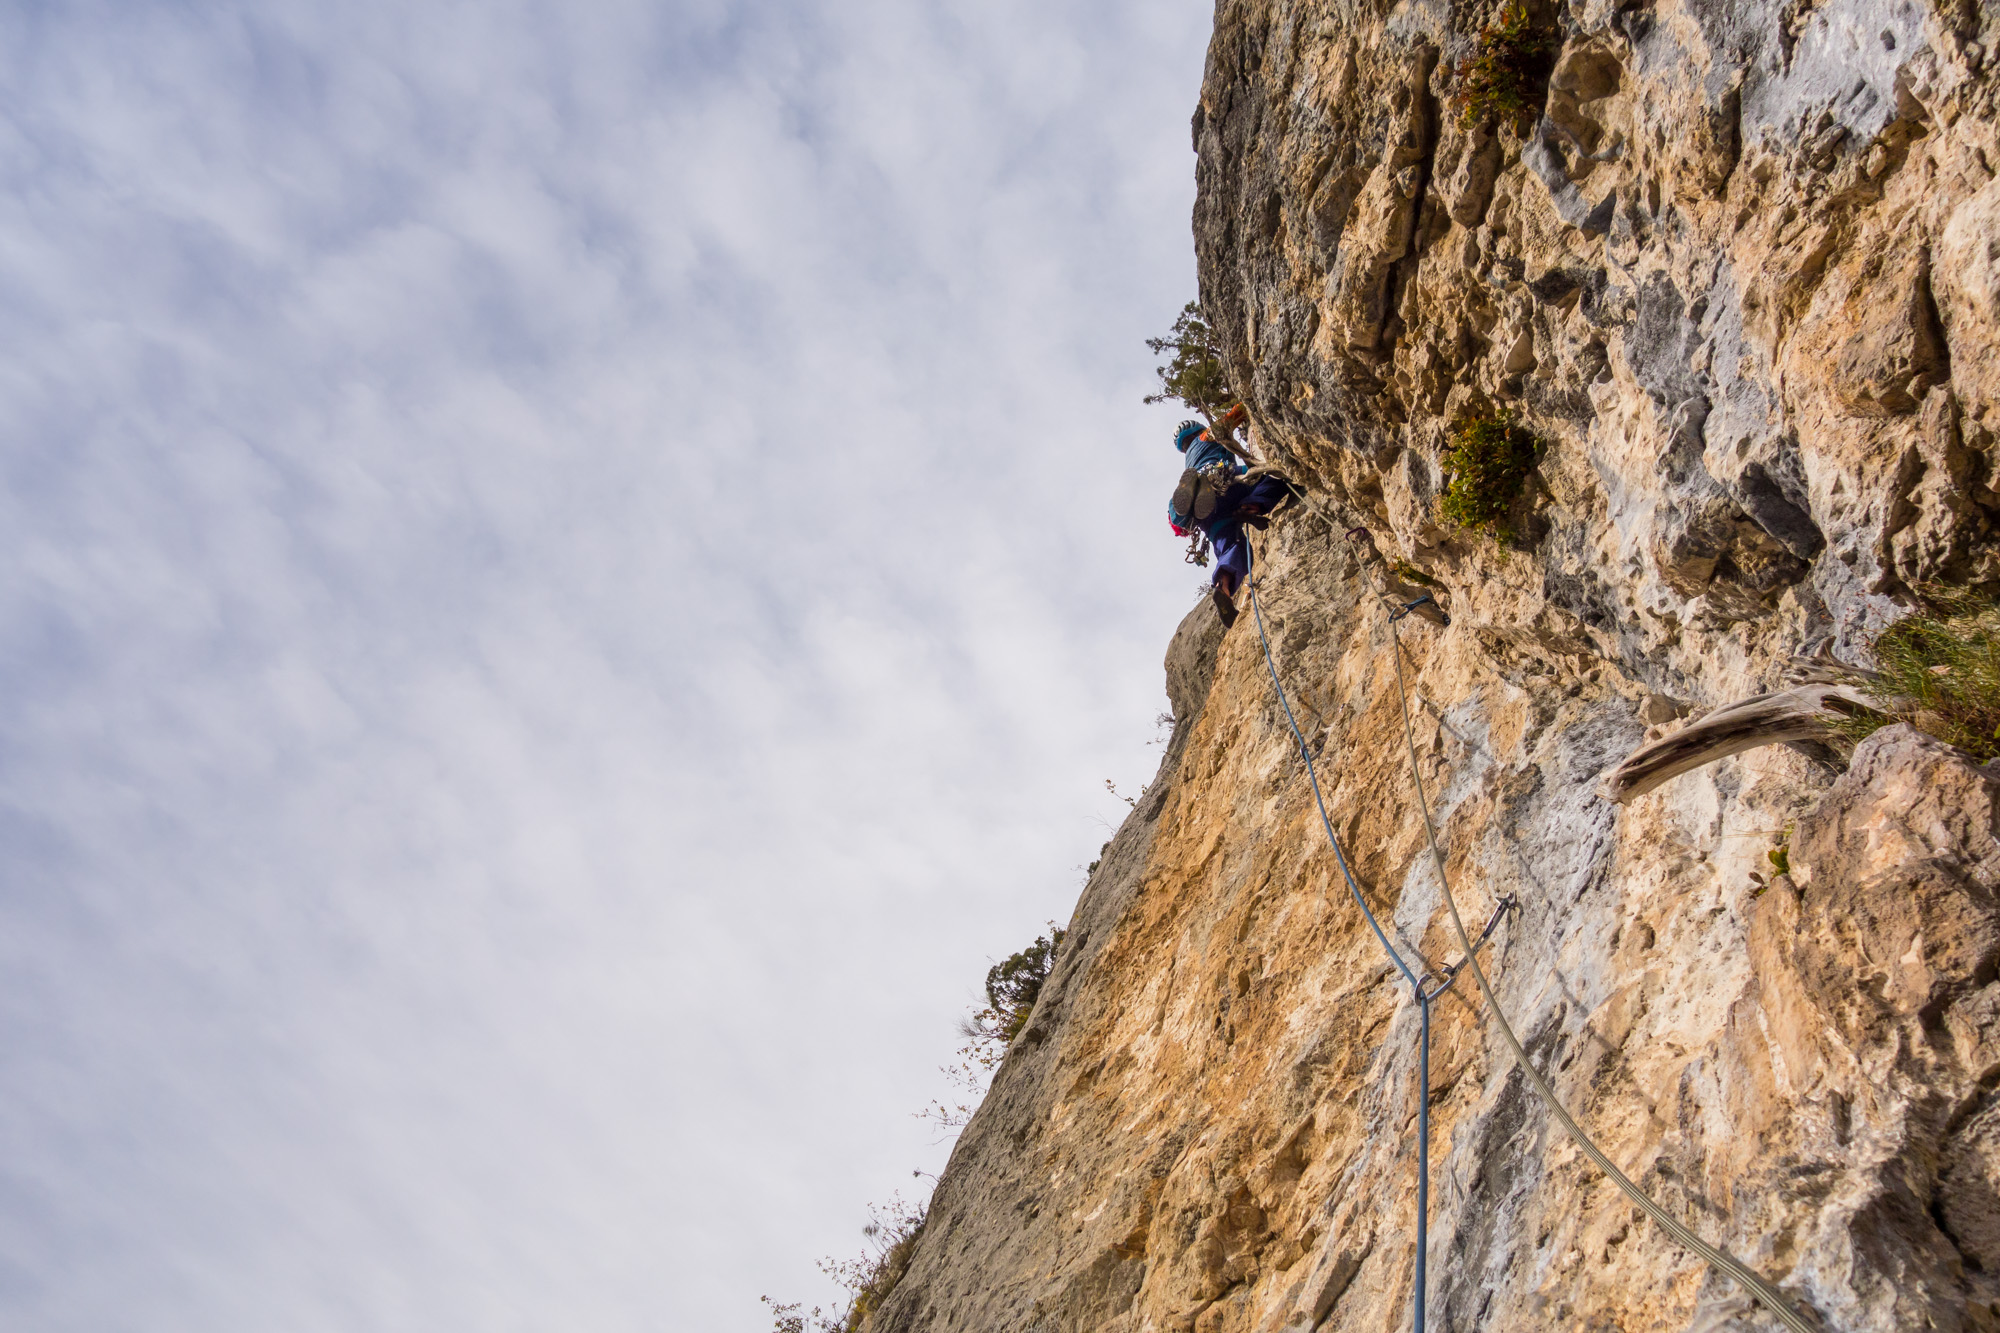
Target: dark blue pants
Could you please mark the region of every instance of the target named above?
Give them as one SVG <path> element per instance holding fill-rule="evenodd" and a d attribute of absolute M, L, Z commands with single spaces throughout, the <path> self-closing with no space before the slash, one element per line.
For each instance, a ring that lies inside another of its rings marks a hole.
<path fill-rule="evenodd" d="M 1243 509 L 1253 506 L 1265 513 L 1269 514 L 1288 493 L 1287 485 L 1276 477 L 1264 476 L 1249 484 L 1237 483 L 1224 493 L 1218 519 L 1212 521 L 1207 531 L 1215 554 L 1215 567 L 1212 583 L 1221 585 L 1225 572 L 1230 573 L 1232 591 L 1240 589 L 1251 569 L 1251 550 L 1243 525 Z"/>

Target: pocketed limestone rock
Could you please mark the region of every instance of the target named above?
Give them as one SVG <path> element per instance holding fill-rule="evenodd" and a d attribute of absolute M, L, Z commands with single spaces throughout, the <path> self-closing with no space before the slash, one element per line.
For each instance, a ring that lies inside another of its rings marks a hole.
<path fill-rule="evenodd" d="M 1883 417 L 1914 412 L 1931 387 L 1949 377 L 1945 344 L 1932 309 L 1928 260 L 1920 256 L 1897 271 L 1866 287 L 1857 295 L 1856 330 L 1841 347 L 1834 373 L 1835 392 L 1846 409 L 1858 416 Z"/>
<path fill-rule="evenodd" d="M 2000 179 L 1995 179 L 1958 204 L 1942 229 L 1936 260 L 1939 307 L 1956 353 L 1962 360 L 1961 372 L 1969 384 L 1987 384 L 1995 373 L 1994 358 L 2000 345 Z"/>
<path fill-rule="evenodd" d="M 1860 1260 L 1840 1301 L 1825 1306 L 1849 1327 L 1991 1327 L 2000 1271 L 1991 1261 L 2000 1227 L 2000 1198 L 1994 1194 L 1996 1104 L 1984 1081 L 1996 1064 L 1991 1017 L 2000 988 L 2000 784 L 1953 749 L 1900 724 L 1878 732 L 1857 748 L 1851 768 L 1799 824 L 1791 849 L 1796 881 L 1779 880 L 1752 934 L 1765 1022 L 1791 1088 L 1841 1107 L 1831 1135 L 1802 1142 L 1800 1150 L 1855 1176 L 1818 1218 L 1819 1242 L 1830 1254 Z M 1860 1125 L 1878 1127 L 1873 1138 L 1856 1140 Z"/>

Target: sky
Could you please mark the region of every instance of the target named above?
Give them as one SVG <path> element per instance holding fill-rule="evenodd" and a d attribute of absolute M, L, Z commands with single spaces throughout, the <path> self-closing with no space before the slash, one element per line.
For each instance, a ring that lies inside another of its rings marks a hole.
<path fill-rule="evenodd" d="M 1164 647 L 1196 588 L 1162 517 L 1177 411 L 1141 405 L 1154 361 L 1143 345 L 1194 293 L 1190 129 L 1210 17 L 1204 4 L 1047 0 L 753 0 L 47 4 L 0 9 L 0 1326 L 35 1333 L 766 1330 L 760 1296 L 829 1302 L 814 1259 L 857 1254 L 869 1203 L 922 1194 L 950 1147 L 915 1111 L 952 1091 L 940 1073 L 988 965 L 1068 915 L 1098 846 L 1157 765 Z"/>

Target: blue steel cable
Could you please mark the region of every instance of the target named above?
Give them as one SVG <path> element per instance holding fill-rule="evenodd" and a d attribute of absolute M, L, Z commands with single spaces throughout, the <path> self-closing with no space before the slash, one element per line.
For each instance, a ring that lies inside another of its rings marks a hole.
<path fill-rule="evenodd" d="M 1418 1136 L 1417 1221 L 1414 1262 L 1414 1333 L 1425 1333 L 1428 1194 L 1429 1104 L 1429 1065 L 1431 1026 L 1431 998 L 1418 987 L 1417 996 L 1420 1012 L 1420 1042 L 1418 1102 Z"/>

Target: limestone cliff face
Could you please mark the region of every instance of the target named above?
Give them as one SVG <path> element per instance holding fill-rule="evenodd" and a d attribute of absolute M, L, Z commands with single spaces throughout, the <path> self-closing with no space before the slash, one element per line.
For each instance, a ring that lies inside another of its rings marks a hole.
<path fill-rule="evenodd" d="M 1823 638 L 1850 659 L 1923 580 L 1999 581 L 2000 125 L 1985 54 L 1999 33 L 1979 8 L 1872 0 L 1664 0 L 1537 10 L 1562 43 L 1538 123 L 1465 129 L 1447 103 L 1451 69 L 1493 13 L 1462 0 L 1392 6 L 1331 0 L 1222 0 L 1195 127 L 1203 305 L 1227 335 L 1264 447 L 1310 484 L 1327 512 L 1283 515 L 1260 545 L 1266 625 L 1357 875 L 1395 936 L 1439 963 L 1456 957 L 1416 809 L 1385 619 L 1338 529 L 1353 523 L 1439 584 L 1451 627 L 1402 622 L 1423 776 L 1466 916 L 1520 899 L 1483 955 L 1504 1009 L 1565 1101 L 1614 1159 L 1682 1221 L 1754 1265 L 1829 1329 L 2000 1329 L 2000 780 L 1905 726 L 1876 733 L 1845 766 L 1773 746 L 1719 762 L 1619 807 L 1602 798 L 1602 772 L 1677 718 L 1775 686 L 1789 655 Z M 1160 773 L 1089 882 L 1044 995 L 944 1174 L 912 1266 L 870 1329 L 1239 1333 L 1407 1327 L 1413 1270 L 1417 1013 L 1341 883 L 1248 615 L 1226 634 L 1205 605 L 1183 623 L 1166 663 L 1177 725 Z M 1439 1003 L 1432 1070 L 1431 1326 L 1441 1329 L 1710 1330 L 1777 1326 L 1635 1211 L 1565 1140 L 1515 1069 L 1473 990 Z M 1442 433 L 1460 409 L 1509 406 L 1550 443 L 1512 548 L 1444 529 L 1434 517 Z M 1791 875 L 1752 880 L 1789 827 Z"/>

